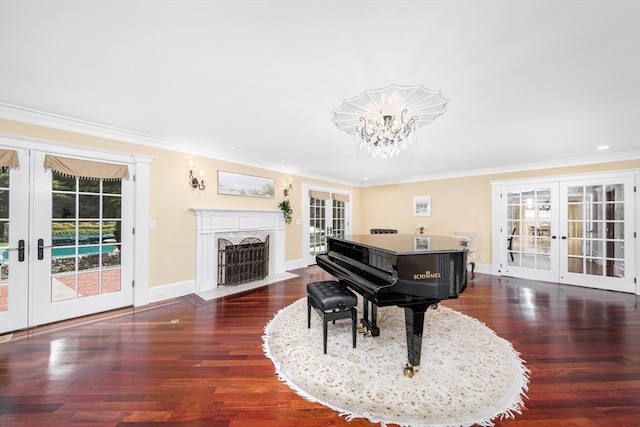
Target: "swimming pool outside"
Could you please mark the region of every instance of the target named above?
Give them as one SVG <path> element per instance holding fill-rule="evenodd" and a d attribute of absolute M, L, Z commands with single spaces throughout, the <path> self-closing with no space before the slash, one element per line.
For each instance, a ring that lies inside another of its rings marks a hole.
<path fill-rule="evenodd" d="M 68 247 L 56 247 L 52 249 L 52 257 L 66 257 L 73 256 L 77 253 L 75 252 L 76 246 L 70 246 Z M 78 246 L 78 255 L 85 255 L 98 254 L 100 251 L 100 247 L 98 244 L 93 246 Z M 114 251 L 115 247 L 114 245 L 102 245 L 102 254 L 108 254 Z"/>

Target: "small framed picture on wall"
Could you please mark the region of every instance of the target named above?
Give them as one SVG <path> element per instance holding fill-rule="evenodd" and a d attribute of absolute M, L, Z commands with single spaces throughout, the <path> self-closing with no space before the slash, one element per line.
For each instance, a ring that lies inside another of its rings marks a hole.
<path fill-rule="evenodd" d="M 415 196 L 413 199 L 413 216 L 430 216 L 431 206 L 430 200 L 430 196 Z"/>

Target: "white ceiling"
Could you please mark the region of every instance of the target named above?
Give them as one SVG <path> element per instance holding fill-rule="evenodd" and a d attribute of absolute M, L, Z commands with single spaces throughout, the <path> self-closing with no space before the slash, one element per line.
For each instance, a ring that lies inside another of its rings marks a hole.
<path fill-rule="evenodd" d="M 0 103 L 152 136 L 159 145 L 176 142 L 185 151 L 233 159 L 272 169 L 362 186 L 469 174 L 640 157 L 640 1 L 490 1 L 125 1 L 95 0 L 22 1 L 0 0 Z M 445 114 L 418 130 L 418 141 L 394 160 L 373 159 L 358 149 L 352 138 L 332 124 L 333 113 L 344 99 L 393 84 L 422 86 L 439 91 L 449 100 Z M 604 144 L 611 149 L 597 151 Z"/>

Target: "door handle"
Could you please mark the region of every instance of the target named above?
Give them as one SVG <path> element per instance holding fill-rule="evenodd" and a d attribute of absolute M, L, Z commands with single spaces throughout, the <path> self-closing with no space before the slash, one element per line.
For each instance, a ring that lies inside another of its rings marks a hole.
<path fill-rule="evenodd" d="M 37 259 L 39 260 L 43 260 L 44 258 L 44 250 L 45 248 L 49 248 L 53 247 L 51 245 L 47 246 L 44 245 L 44 240 L 42 239 L 38 239 L 37 244 Z"/>
<path fill-rule="evenodd" d="M 561 239 L 566 240 L 567 238 L 567 236 L 561 236 Z"/>
<path fill-rule="evenodd" d="M 18 260 L 19 262 L 23 262 L 25 258 L 25 241 L 22 239 L 18 241 Z"/>
<path fill-rule="evenodd" d="M 3 248 L 0 253 L 4 253 L 6 251 L 10 251 L 17 250 L 18 252 L 18 260 L 19 262 L 23 262 L 25 258 L 25 241 L 21 239 L 21 240 L 18 241 L 18 246 L 14 248 L 6 247 L 8 248 Z"/>
<path fill-rule="evenodd" d="M 554 235 L 550 237 L 553 239 L 557 239 L 557 236 Z"/>

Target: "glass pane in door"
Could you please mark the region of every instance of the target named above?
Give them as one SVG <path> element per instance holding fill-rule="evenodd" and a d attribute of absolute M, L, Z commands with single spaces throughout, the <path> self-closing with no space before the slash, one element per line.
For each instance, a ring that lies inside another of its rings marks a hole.
<path fill-rule="evenodd" d="M 69 177 L 53 171 L 52 190 L 52 219 L 51 223 L 52 243 L 51 272 L 51 298 L 53 302 L 82 298 L 121 291 L 121 241 L 120 237 L 121 217 L 121 180 L 110 181 Z"/>
<path fill-rule="evenodd" d="M 592 185 L 572 186 L 568 187 L 567 208 L 567 250 L 568 272 L 598 276 L 624 278 L 625 274 L 625 265 L 624 188 L 624 184 L 603 184 L 601 185 Z"/>
<path fill-rule="evenodd" d="M 345 233 L 346 223 L 346 203 L 343 201 L 333 200 L 333 205 L 332 228 L 333 236 L 340 237 L 344 237 Z"/>
<path fill-rule="evenodd" d="M 507 192 L 507 266 L 546 270 L 551 270 L 550 245 L 552 232 L 551 227 L 551 190 L 547 188 L 536 188 L 538 189 L 515 190 Z"/>
<path fill-rule="evenodd" d="M 326 226 L 326 217 L 325 208 L 326 200 L 312 197 L 310 197 L 310 211 L 309 250 L 309 255 L 314 256 L 324 250 L 326 242 L 325 234 Z"/>

